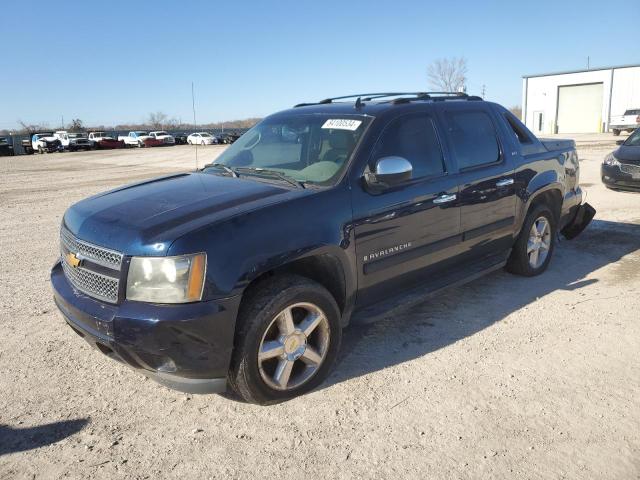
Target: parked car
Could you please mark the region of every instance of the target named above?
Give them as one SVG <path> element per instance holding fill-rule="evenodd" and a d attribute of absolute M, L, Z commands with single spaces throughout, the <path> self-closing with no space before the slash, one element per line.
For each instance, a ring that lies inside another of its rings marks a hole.
<path fill-rule="evenodd" d="M 620 146 L 616 150 L 607 155 L 601 167 L 601 178 L 605 186 L 613 190 L 640 192 L 640 128 L 632 133 L 625 141 L 621 140 L 616 143 Z"/>
<path fill-rule="evenodd" d="M 34 154 L 34 150 L 32 145 L 31 136 L 30 134 L 27 138 L 23 138 L 21 141 L 21 145 L 23 150 L 25 154 L 30 155 Z"/>
<path fill-rule="evenodd" d="M 89 139 L 86 133 L 72 133 L 63 130 L 54 132 L 54 136 L 60 140 L 63 150 L 71 151 L 86 150 L 91 150 L 95 148 L 94 142 Z"/>
<path fill-rule="evenodd" d="M 235 133 L 220 133 L 222 134 L 218 135 L 218 139 L 219 143 L 224 144 L 231 144 L 235 142 L 240 136 L 239 134 Z"/>
<path fill-rule="evenodd" d="M 163 145 L 174 145 L 175 143 L 175 138 L 167 132 L 165 131 L 153 131 L 149 133 L 149 136 L 157 140 L 161 141 Z"/>
<path fill-rule="evenodd" d="M 413 291 L 425 296 L 505 266 L 512 273 L 531 277 L 545 272 L 553 254 L 557 231 L 572 239 L 588 225 L 596 210 L 583 202 L 574 140 L 539 140 L 510 111 L 476 96 L 423 94 L 374 94 L 326 100 L 277 113 L 264 119 L 203 169 L 146 181 L 85 199 L 66 210 L 61 227 L 61 257 L 50 273 L 56 302 L 71 328 L 101 352 L 174 389 L 197 393 L 218 392 L 231 388 L 246 401 L 267 404 L 289 399 L 315 388 L 329 374 L 340 349 L 342 331 L 355 311 L 376 302 L 391 302 Z"/>
<path fill-rule="evenodd" d="M 140 148 L 147 147 L 159 146 L 164 144 L 164 142 L 153 137 L 146 131 L 132 131 L 126 136 L 119 136 L 117 140 L 123 141 L 125 145 L 130 147 L 135 146 Z"/>
<path fill-rule="evenodd" d="M 97 149 L 111 149 L 124 148 L 125 144 L 124 142 L 106 134 L 104 131 L 97 131 L 89 133 L 88 137 L 95 145 Z"/>
<path fill-rule="evenodd" d="M 624 115 L 620 116 L 616 116 L 612 117 L 609 126 L 615 136 L 617 136 L 624 130 L 630 133 L 640 126 L 640 109 L 631 109 L 625 111 Z"/>
<path fill-rule="evenodd" d="M 40 153 L 44 153 L 63 152 L 62 142 L 55 136 L 53 132 L 44 132 L 42 133 L 37 133 L 32 135 L 31 140 L 32 149 Z"/>
<path fill-rule="evenodd" d="M 210 133 L 204 132 L 200 132 L 196 133 L 193 133 L 187 137 L 187 143 L 191 145 L 210 145 L 219 143 L 218 138 Z"/>
<path fill-rule="evenodd" d="M 14 149 L 12 144 L 7 137 L 0 137 L 0 156 L 10 156 L 14 155 Z"/>
<path fill-rule="evenodd" d="M 186 133 L 179 133 L 174 135 L 176 145 L 182 145 L 187 144 L 188 134 Z"/>

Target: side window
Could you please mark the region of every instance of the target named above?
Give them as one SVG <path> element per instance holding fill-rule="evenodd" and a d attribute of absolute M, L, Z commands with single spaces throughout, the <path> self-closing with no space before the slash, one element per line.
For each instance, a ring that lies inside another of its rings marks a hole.
<path fill-rule="evenodd" d="M 386 128 L 374 148 L 373 155 L 373 160 L 388 156 L 399 156 L 407 159 L 413 165 L 413 179 L 438 175 L 445 172 L 442 152 L 432 119 L 425 115 L 408 115 L 392 121 Z"/>
<path fill-rule="evenodd" d="M 513 132 L 517 140 L 521 144 L 531 144 L 532 142 L 531 134 L 528 130 L 514 115 L 509 112 L 504 111 L 503 114 L 509 126 Z"/>
<path fill-rule="evenodd" d="M 494 126 L 488 114 L 482 111 L 448 111 L 445 115 L 447 120 L 449 137 L 456 157 L 459 169 L 463 169 L 488 164 L 494 163 L 500 160 L 500 151 Z"/>

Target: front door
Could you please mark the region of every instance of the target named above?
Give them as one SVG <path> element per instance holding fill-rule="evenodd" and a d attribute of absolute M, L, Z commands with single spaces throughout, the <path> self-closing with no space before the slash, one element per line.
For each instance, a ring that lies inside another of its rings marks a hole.
<path fill-rule="evenodd" d="M 428 113 L 415 113 L 398 117 L 387 125 L 373 149 L 368 168 L 372 167 L 377 159 L 389 156 L 398 156 L 407 159 L 413 166 L 412 179 L 401 186 L 379 193 L 370 193 L 363 181 L 353 187 L 353 201 L 359 289 L 358 305 L 366 304 L 381 300 L 400 290 L 424 281 L 460 250 L 460 209 L 457 202 L 458 188 L 458 179 L 452 176 L 438 138 L 436 122 Z"/>

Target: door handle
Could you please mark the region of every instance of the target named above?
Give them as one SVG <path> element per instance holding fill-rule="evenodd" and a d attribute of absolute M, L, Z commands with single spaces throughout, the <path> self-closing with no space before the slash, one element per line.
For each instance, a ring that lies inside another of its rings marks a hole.
<path fill-rule="evenodd" d="M 434 205 L 435 204 L 443 204 L 451 202 L 455 200 L 456 200 L 457 196 L 456 194 L 441 194 L 433 200 Z"/>
<path fill-rule="evenodd" d="M 504 187 L 515 184 L 514 183 L 514 179 L 512 178 L 504 178 L 506 179 L 502 179 L 496 182 L 496 186 L 499 187 Z"/>

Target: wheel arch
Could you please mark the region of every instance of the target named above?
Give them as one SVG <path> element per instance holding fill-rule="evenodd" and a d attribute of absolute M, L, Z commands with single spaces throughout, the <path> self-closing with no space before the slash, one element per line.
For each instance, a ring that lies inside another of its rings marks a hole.
<path fill-rule="evenodd" d="M 241 305 L 252 298 L 253 292 L 258 291 L 261 285 L 277 276 L 289 274 L 301 276 L 314 281 L 326 288 L 334 298 L 341 312 L 343 325 L 347 323 L 353 302 L 353 295 L 348 293 L 355 290 L 355 286 L 350 284 L 350 279 L 342 260 L 336 253 L 329 251 L 320 251 L 287 261 L 279 265 L 265 270 L 254 276 L 245 287 L 242 293 Z"/>

